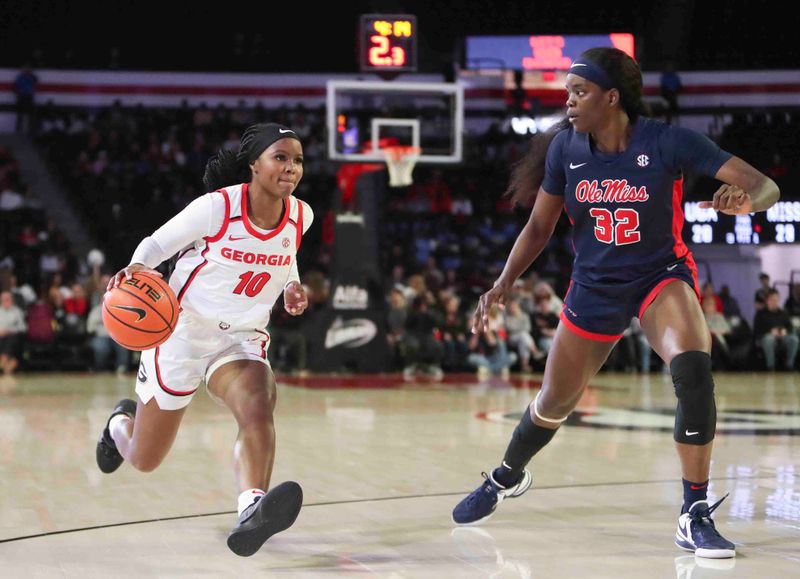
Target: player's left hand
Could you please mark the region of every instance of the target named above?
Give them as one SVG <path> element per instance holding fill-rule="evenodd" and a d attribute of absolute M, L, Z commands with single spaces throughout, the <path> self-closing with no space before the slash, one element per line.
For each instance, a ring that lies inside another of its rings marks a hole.
<path fill-rule="evenodd" d="M 285 310 L 291 315 L 295 316 L 300 315 L 305 311 L 308 306 L 308 299 L 305 290 L 301 284 L 295 281 L 286 286 L 283 293 Z"/>
<path fill-rule="evenodd" d="M 730 215 L 734 215 L 747 214 L 752 212 L 752 200 L 749 194 L 737 186 L 724 184 L 715 193 L 712 201 L 702 201 L 698 204 L 700 208 L 712 208 L 717 211 Z"/>

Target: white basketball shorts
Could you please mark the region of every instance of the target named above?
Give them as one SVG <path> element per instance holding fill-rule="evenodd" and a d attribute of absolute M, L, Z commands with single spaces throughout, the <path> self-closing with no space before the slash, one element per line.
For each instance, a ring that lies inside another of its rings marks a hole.
<path fill-rule="evenodd" d="M 269 334 L 264 330 L 233 331 L 216 321 L 208 320 L 182 311 L 176 329 L 165 343 L 156 348 L 142 351 L 135 392 L 144 404 L 154 397 L 161 410 L 177 410 L 188 405 L 197 389 L 204 383 L 208 383 L 213 373 L 224 364 L 237 360 L 255 360 L 269 366 L 267 355 L 270 342 Z"/>

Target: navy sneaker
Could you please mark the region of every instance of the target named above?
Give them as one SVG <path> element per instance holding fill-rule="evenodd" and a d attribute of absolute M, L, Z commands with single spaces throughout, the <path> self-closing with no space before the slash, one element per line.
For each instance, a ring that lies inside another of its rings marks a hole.
<path fill-rule="evenodd" d="M 135 416 L 137 404 L 134 400 L 128 399 L 123 399 L 118 402 L 111 414 L 101 435 L 96 447 L 96 459 L 98 466 L 103 473 L 111 473 L 118 469 L 124 460 L 117 449 L 108 427 L 110 421 L 115 415 L 124 414 L 133 419 Z"/>
<path fill-rule="evenodd" d="M 301 509 L 303 497 L 302 489 L 298 483 L 292 481 L 288 481 L 278 485 L 245 509 L 240 516 L 237 524 L 228 536 L 227 543 L 230 549 L 239 556 L 251 556 L 273 535 L 290 527 L 295 521 Z"/>
<path fill-rule="evenodd" d="M 697 501 L 691 505 L 689 511 L 680 515 L 675 538 L 676 545 L 682 549 L 694 552 L 697 557 L 716 559 L 723 559 L 735 557 L 735 545 L 720 535 L 716 528 L 710 514 L 727 498 L 727 494 L 721 499 L 710 507 L 707 500 Z"/>
<path fill-rule="evenodd" d="M 526 469 L 518 483 L 507 488 L 498 483 L 492 474 L 481 473 L 486 480 L 481 486 L 471 493 L 456 506 L 452 514 L 452 521 L 458 525 L 472 525 L 479 524 L 489 519 L 494 513 L 499 503 L 506 498 L 514 498 L 520 496 L 530 488 L 532 481 L 531 473 Z"/>

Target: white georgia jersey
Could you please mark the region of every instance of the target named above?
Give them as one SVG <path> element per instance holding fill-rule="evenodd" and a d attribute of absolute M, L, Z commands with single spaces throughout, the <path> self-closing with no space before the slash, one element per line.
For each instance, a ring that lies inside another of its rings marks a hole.
<path fill-rule="evenodd" d="M 313 212 L 308 204 L 292 196 L 284 199 L 285 209 L 280 223 L 272 230 L 263 230 L 251 223 L 247 215 L 247 183 L 228 187 L 203 196 L 140 244 L 131 261 L 153 267 L 180 248 L 174 271 L 169 281 L 183 310 L 219 324 L 222 329 L 242 330 L 267 327 L 273 307 L 289 280 L 298 280 L 296 257 L 303 235 L 313 220 Z M 190 239 L 186 239 L 186 228 L 195 232 Z M 148 249 L 146 241 L 159 250 Z M 179 228 L 185 234 L 181 240 Z"/>

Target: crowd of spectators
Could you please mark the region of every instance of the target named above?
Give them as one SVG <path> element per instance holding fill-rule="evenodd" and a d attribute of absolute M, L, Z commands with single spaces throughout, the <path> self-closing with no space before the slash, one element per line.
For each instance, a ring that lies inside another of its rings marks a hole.
<path fill-rule="evenodd" d="M 0 150 L 0 219 L 4 248 L 0 270 L 2 286 L 19 312 L 7 307 L 4 293 L 0 315 L 1 371 L 13 371 L 10 352 L 30 366 L 59 350 L 59 362 L 74 360 L 77 367 L 124 371 L 130 368 L 130 356 L 109 338 L 102 325 L 99 306 L 105 276 L 126 264 L 137 243 L 202 192 L 201 178 L 206 159 L 221 147 L 236 148 L 241 130 L 254 122 L 272 120 L 290 125 L 303 139 L 306 161 L 305 176 L 297 193 L 313 206 L 319 223 L 305 238 L 299 264 L 318 310 L 326 303 L 331 250 L 330 220 L 336 195 L 336 164 L 327 161 L 324 148 L 324 111 L 301 108 L 272 110 L 241 105 L 236 107 L 124 108 L 118 103 L 111 107 L 92 110 L 47 106 L 38 111 L 35 138 L 93 238 L 103 241 L 104 263 L 89 263 L 84 256 L 77 256 L 55 221 L 47 219 L 34 192 L 21 181 L 11 152 Z M 443 371 L 475 371 L 482 375 L 541 370 L 550 347 L 570 275 L 572 256 L 567 218 L 562 217 L 543 255 L 515 287 L 513 298 L 505 309 L 491 312 L 490 331 L 478 338 L 470 333 L 471 313 L 478 297 L 495 280 L 528 213 L 512 207 L 502 195 L 511 164 L 525 151 L 525 137 L 505 134 L 494 124 L 486 133 L 465 138 L 465 162 L 454 170 L 418 165 L 411 187 L 388 190 L 378 221 L 379 254 L 387 296 L 385 328 L 393 368 L 409 376 L 422 371 L 437 377 Z M 782 311 L 768 281 L 755 301 L 763 305 L 753 321 L 745 321 L 726 287 L 717 294 L 709 283 L 704 289 L 703 309 L 714 337 L 714 364 L 719 369 L 774 368 L 796 364 L 799 287 L 796 283 Z M 307 370 L 309 355 L 303 335 L 304 320 L 281 315 L 276 309 L 272 355 L 277 368 Z M 635 319 L 605 366 L 609 369 L 647 372 L 660 366 Z M 742 152 L 741 123 L 764 122 L 760 117 L 737 117 L 722 135 L 723 145 L 768 169 L 774 154 Z M 747 131 L 751 134 L 771 134 L 775 149 L 783 151 L 792 141 L 797 118 L 769 119 L 776 131 Z M 792 170 L 774 169 L 774 178 L 797 178 Z M 304 318 L 314 317 L 314 306 Z"/>

